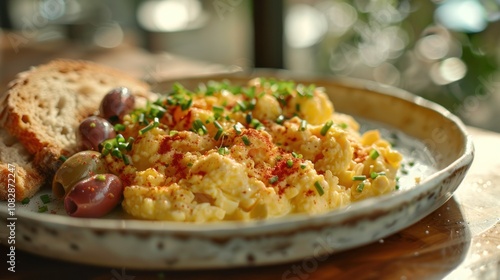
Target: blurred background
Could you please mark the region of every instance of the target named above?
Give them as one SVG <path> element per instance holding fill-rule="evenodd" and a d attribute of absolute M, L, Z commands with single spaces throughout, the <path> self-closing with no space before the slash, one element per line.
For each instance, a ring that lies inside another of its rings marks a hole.
<path fill-rule="evenodd" d="M 303 73 L 363 78 L 402 88 L 441 104 L 459 116 L 468 124 L 500 132 L 500 0 L 444 0 L 440 1 L 346 0 L 111 0 L 0 0 L 0 88 L 4 88 L 17 72 L 57 57 L 90 59 L 125 69 L 141 78 L 153 81 L 180 76 L 263 67 L 281 68 Z"/>

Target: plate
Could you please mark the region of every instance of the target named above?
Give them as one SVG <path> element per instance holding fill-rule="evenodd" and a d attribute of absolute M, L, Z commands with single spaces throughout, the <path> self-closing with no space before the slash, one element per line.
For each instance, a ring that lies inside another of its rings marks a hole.
<path fill-rule="evenodd" d="M 362 124 L 362 129 L 379 128 L 385 137 L 395 142 L 407 162 L 404 173 L 400 175 L 400 189 L 390 194 L 354 203 L 346 208 L 315 216 L 299 215 L 267 220 L 244 222 L 226 222 L 203 224 L 134 220 L 117 211 L 101 219 L 84 219 L 67 217 L 60 202 L 53 200 L 44 205 L 39 196 L 49 194 L 50 190 L 41 191 L 26 206 L 19 203 L 10 208 L 6 202 L 0 202 L 0 219 L 15 224 L 15 249 L 62 260 L 93 265 L 137 269 L 199 269 L 265 265 L 304 260 L 316 262 L 326 259 L 325 255 L 343 251 L 379 240 L 412 225 L 444 204 L 453 194 L 463 179 L 473 160 L 473 145 L 461 121 L 443 107 L 402 90 L 366 81 L 341 78 L 296 76 L 282 71 L 261 70 L 250 73 L 241 73 L 177 80 L 189 88 L 210 80 L 229 80 L 234 83 L 244 83 L 253 77 L 262 76 L 292 79 L 300 83 L 317 85 L 325 88 L 337 111 L 354 116 Z M 13 234 L 10 227 L 0 227 L 0 235 L 3 241 Z M 166 81 L 155 86 L 159 89 L 169 89 L 171 82 Z M 47 206 L 48 211 L 39 214 L 38 208 Z M 420 183 L 416 183 L 415 177 L 421 178 Z"/>

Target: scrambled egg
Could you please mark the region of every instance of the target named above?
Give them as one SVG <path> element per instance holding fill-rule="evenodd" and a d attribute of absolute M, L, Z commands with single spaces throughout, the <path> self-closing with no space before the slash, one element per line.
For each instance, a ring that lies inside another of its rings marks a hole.
<path fill-rule="evenodd" d="M 375 130 L 359 134 L 359 125 L 352 117 L 334 112 L 333 105 L 321 88 L 271 79 L 258 78 L 250 81 L 246 87 L 238 87 L 225 82 L 211 82 L 192 92 L 177 83 L 170 93 L 161 96 L 159 100 L 124 117 L 122 136 L 133 143 L 132 148 L 119 156 L 108 154 L 105 158 L 112 172 L 119 175 L 126 186 L 122 205 L 124 210 L 132 216 L 144 219 L 201 222 L 236 220 L 265 219 L 299 213 L 321 213 L 346 206 L 354 201 L 391 192 L 397 188 L 396 172 L 403 157 Z"/>

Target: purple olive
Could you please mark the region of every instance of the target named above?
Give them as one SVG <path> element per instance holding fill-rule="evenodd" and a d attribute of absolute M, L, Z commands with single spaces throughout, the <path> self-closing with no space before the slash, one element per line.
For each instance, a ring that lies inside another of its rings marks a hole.
<path fill-rule="evenodd" d="M 55 197 L 62 199 L 73 187 L 75 184 L 84 179 L 97 174 L 104 174 L 109 172 L 107 166 L 100 153 L 95 151 L 82 151 L 73 155 L 66 160 L 56 172 L 52 184 L 52 191 Z"/>
<path fill-rule="evenodd" d="M 110 138 L 114 138 L 116 135 L 114 128 L 112 124 L 106 120 L 100 117 L 96 116 L 92 116 L 87 118 L 81 122 L 77 131 L 77 136 L 78 140 L 81 144 L 84 149 L 89 150 L 99 151 L 99 144 L 103 141 Z"/>
<path fill-rule="evenodd" d="M 113 123 L 118 122 L 123 119 L 123 116 L 133 110 L 135 103 L 135 99 L 128 88 L 124 87 L 119 87 L 112 90 L 106 94 L 102 100 L 100 107 L 100 115 L 104 118 L 109 120 Z"/>
<path fill-rule="evenodd" d="M 101 217 L 113 210 L 121 201 L 124 187 L 120 179 L 115 174 L 98 174 L 79 181 L 68 193 L 64 199 L 64 204 L 67 214 L 74 217 Z"/>

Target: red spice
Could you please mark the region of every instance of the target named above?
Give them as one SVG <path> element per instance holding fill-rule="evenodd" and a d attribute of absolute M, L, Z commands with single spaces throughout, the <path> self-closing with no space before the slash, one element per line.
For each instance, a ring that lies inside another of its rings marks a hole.
<path fill-rule="evenodd" d="M 354 147 L 353 152 L 353 159 L 356 163 L 360 163 L 364 162 L 367 158 L 368 157 L 368 153 L 361 148 L 359 147 Z"/>
<path fill-rule="evenodd" d="M 171 166 L 177 170 L 176 174 L 175 174 L 177 178 L 182 179 L 180 178 L 185 178 L 187 174 L 187 167 L 182 161 L 184 157 L 185 156 L 181 153 L 174 153 L 172 157 L 172 164 Z"/>
<path fill-rule="evenodd" d="M 163 154 L 167 153 L 168 152 L 172 149 L 171 144 L 174 141 L 182 140 L 183 137 L 180 136 L 182 135 L 176 134 L 172 136 L 166 136 L 163 138 L 159 148 L 158 153 Z"/>
<path fill-rule="evenodd" d="M 169 138 L 168 136 L 163 138 L 160 144 L 158 151 L 159 154 L 164 154 L 170 151 L 171 149 L 170 136 Z"/>
<path fill-rule="evenodd" d="M 315 155 L 314 162 L 315 163 L 320 160 L 324 158 L 324 154 L 323 153 L 319 153 Z"/>
<path fill-rule="evenodd" d="M 270 171 L 266 176 L 266 180 L 268 180 L 269 181 L 271 177 L 277 176 L 278 180 L 274 185 L 278 184 L 279 189 L 277 193 L 281 196 L 284 192 L 290 185 L 287 183 L 284 187 L 279 185 L 278 182 L 285 180 L 288 176 L 292 174 L 297 172 L 297 168 L 298 166 L 299 165 L 295 164 L 300 159 L 292 158 L 284 158 L 280 160 L 279 160 L 274 168 L 270 170 Z M 288 160 L 292 160 L 294 163 L 292 167 L 289 167 L 287 163 Z"/>
<path fill-rule="evenodd" d="M 315 196 L 316 195 L 315 191 L 314 191 L 310 189 L 304 194 L 307 196 Z"/>

